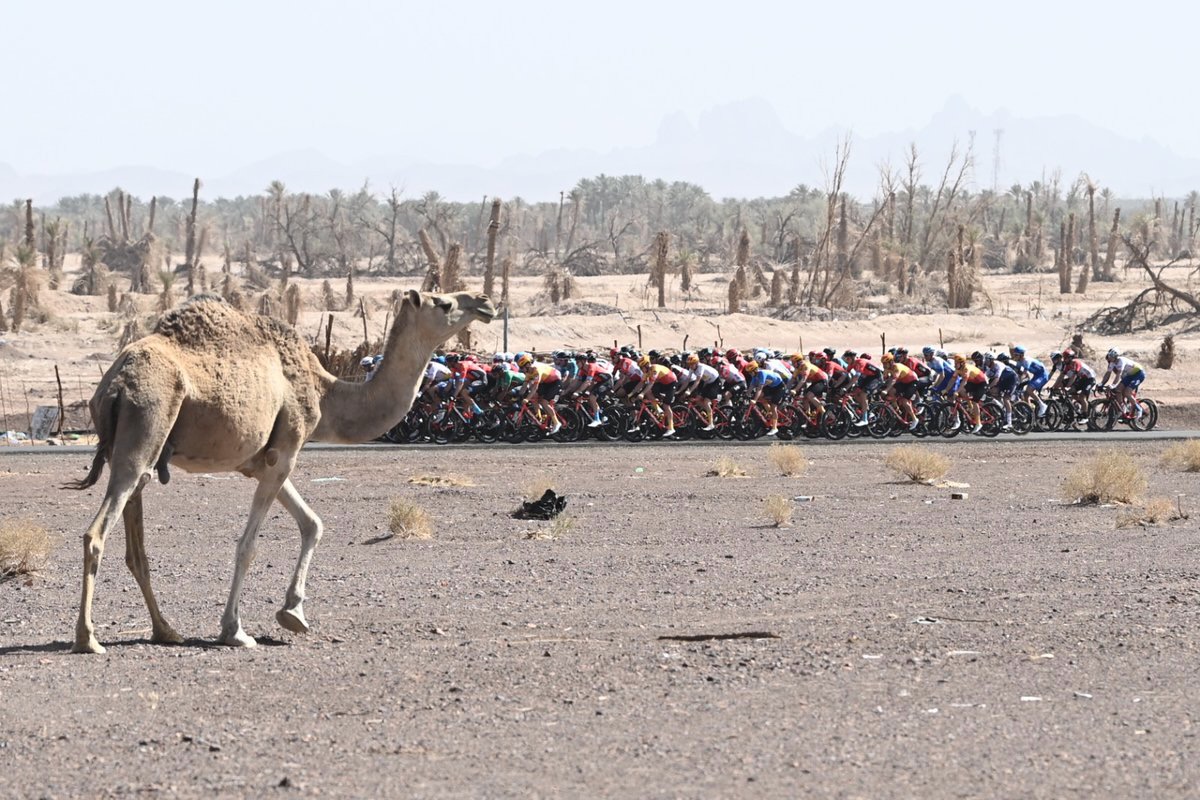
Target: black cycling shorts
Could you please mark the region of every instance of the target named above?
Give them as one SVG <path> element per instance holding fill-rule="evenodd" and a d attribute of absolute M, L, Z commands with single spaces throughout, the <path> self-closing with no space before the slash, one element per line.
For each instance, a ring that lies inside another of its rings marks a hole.
<path fill-rule="evenodd" d="M 906 399 L 911 399 L 915 396 L 918 383 L 914 380 L 913 382 L 905 383 L 898 382 L 894 384 L 894 390 L 897 396 Z"/>
<path fill-rule="evenodd" d="M 782 384 L 772 387 L 764 387 L 762 397 L 769 402 L 776 405 L 780 403 L 784 395 L 786 387 Z"/>
<path fill-rule="evenodd" d="M 708 383 L 702 383 L 699 388 L 699 396 L 706 399 L 714 400 L 720 396 L 721 390 L 720 380 L 715 379 Z"/>
<path fill-rule="evenodd" d="M 659 401 L 671 405 L 674 400 L 677 383 L 661 384 L 663 383 L 655 383 L 652 387 L 651 392 Z"/>
<path fill-rule="evenodd" d="M 828 385 L 828 381 L 819 381 L 810 385 L 805 388 L 805 394 L 811 394 L 817 397 L 821 397 L 826 392 Z"/>
<path fill-rule="evenodd" d="M 987 389 L 987 383 L 983 382 L 973 383 L 969 382 L 965 384 L 967 396 L 974 401 L 978 401 L 982 400 Z"/>
<path fill-rule="evenodd" d="M 857 388 L 869 394 L 877 390 L 881 384 L 881 380 L 878 376 L 870 375 L 863 375 L 858 378 Z"/>
<path fill-rule="evenodd" d="M 537 392 L 539 397 L 548 401 L 554 400 L 558 395 L 561 389 L 561 380 L 550 382 L 540 382 Z"/>

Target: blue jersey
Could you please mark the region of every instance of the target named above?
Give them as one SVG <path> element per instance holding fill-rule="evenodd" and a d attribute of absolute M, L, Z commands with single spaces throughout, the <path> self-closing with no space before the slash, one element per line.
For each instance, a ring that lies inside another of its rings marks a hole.
<path fill-rule="evenodd" d="M 1045 367 L 1041 362 L 1036 359 L 1022 359 L 1021 361 L 1017 361 L 1014 365 L 1019 371 L 1028 372 L 1033 379 L 1039 379 L 1043 377 L 1047 377 L 1047 372 Z"/>
<path fill-rule="evenodd" d="M 753 375 L 749 381 L 749 389 L 754 390 L 761 388 L 775 388 L 784 385 L 785 381 L 783 377 L 771 370 L 760 369 Z"/>

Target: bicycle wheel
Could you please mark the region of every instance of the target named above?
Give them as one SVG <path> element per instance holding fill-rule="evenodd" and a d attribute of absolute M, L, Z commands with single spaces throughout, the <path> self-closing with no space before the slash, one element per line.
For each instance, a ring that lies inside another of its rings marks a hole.
<path fill-rule="evenodd" d="M 1157 404 L 1151 400 L 1140 398 L 1136 401 L 1142 413 L 1140 417 L 1135 417 L 1130 423 L 1133 429 L 1139 431 L 1147 431 L 1151 430 L 1156 426 L 1158 414 Z"/>
<path fill-rule="evenodd" d="M 447 444 L 457 438 L 460 432 L 460 426 L 456 415 L 445 408 L 439 408 L 430 415 L 427 422 L 426 433 L 433 442 L 439 444 Z"/>
<path fill-rule="evenodd" d="M 994 399 L 990 398 L 981 403 L 980 420 L 982 427 L 980 432 L 984 437 L 993 438 L 999 435 L 1003 424 L 1004 412 L 1002 405 Z"/>
<path fill-rule="evenodd" d="M 735 433 L 733 422 L 734 417 L 730 407 L 715 407 L 713 420 L 716 428 L 715 433 L 718 439 L 725 440 L 734 439 Z"/>
<path fill-rule="evenodd" d="M 578 441 L 582 434 L 584 424 L 584 420 L 577 410 L 571 407 L 557 407 L 556 412 L 560 422 L 560 430 L 552 437 L 559 442 L 571 442 Z"/>
<path fill-rule="evenodd" d="M 939 435 L 945 438 L 953 438 L 959 435 L 968 424 L 967 415 L 959 409 L 958 405 L 949 405 L 938 408 L 937 419 L 936 425 Z"/>
<path fill-rule="evenodd" d="M 826 412 L 821 421 L 821 428 L 824 436 L 832 440 L 840 440 L 846 437 L 853 425 L 850 415 L 846 408 L 839 406 L 827 407 Z"/>
<path fill-rule="evenodd" d="M 1017 402 L 1013 404 L 1012 413 L 1012 433 L 1019 435 L 1025 435 L 1034 429 L 1034 410 L 1027 402 Z"/>
<path fill-rule="evenodd" d="M 601 417 L 602 425 L 593 429 L 597 438 L 602 441 L 616 441 L 621 439 L 628 423 L 627 413 L 622 407 L 616 406 L 601 407 Z"/>
<path fill-rule="evenodd" d="M 890 435 L 893 425 L 892 413 L 881 403 L 876 402 L 870 406 L 868 412 L 868 423 L 865 429 L 871 438 L 882 439 Z"/>
<path fill-rule="evenodd" d="M 486 409 L 483 414 L 478 417 L 473 432 L 476 440 L 482 443 L 489 444 L 496 442 L 504 431 L 504 415 L 497 409 Z"/>
<path fill-rule="evenodd" d="M 1088 407 L 1088 431 L 1110 431 L 1115 425 L 1116 419 L 1115 404 L 1107 397 L 1092 400 Z"/>
<path fill-rule="evenodd" d="M 626 422 L 625 428 L 622 432 L 623 437 L 628 441 L 633 442 L 639 442 L 644 440 L 647 435 L 647 427 L 648 421 L 646 417 L 648 412 L 642 411 L 638 411 L 629 416 Z"/>

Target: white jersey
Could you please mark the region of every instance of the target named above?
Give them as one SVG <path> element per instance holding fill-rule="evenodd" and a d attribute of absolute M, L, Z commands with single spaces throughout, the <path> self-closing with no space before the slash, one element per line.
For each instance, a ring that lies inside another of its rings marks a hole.
<path fill-rule="evenodd" d="M 1109 371 L 1115 373 L 1120 378 L 1124 378 L 1138 375 L 1144 372 L 1143 366 L 1134 361 L 1121 356 L 1109 365 Z"/>
<path fill-rule="evenodd" d="M 686 378 L 689 382 L 698 380 L 702 385 L 707 385 L 719 379 L 719 374 L 717 370 L 708 364 L 699 363 L 692 367 Z"/>
<path fill-rule="evenodd" d="M 764 368 L 775 372 L 782 376 L 787 381 L 791 381 L 793 374 L 793 369 L 783 361 L 779 359 L 772 358 L 766 360 L 763 364 Z"/>
<path fill-rule="evenodd" d="M 435 383 L 440 382 L 450 377 L 451 371 L 448 367 L 435 361 L 430 361 L 425 371 L 424 377 Z"/>

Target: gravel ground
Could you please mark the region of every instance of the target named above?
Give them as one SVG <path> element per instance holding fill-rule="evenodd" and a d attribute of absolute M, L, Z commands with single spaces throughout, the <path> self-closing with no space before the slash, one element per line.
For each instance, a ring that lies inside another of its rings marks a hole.
<path fill-rule="evenodd" d="M 5 517 L 31 516 L 60 538 L 41 576 L 0 583 L 0 757 L 6 796 L 461 796 L 1195 797 L 1198 791 L 1198 549 L 1196 520 L 1116 530 L 1116 509 L 1065 507 L 1053 501 L 1063 474 L 1095 444 L 933 444 L 953 461 L 949 479 L 970 484 L 968 500 L 950 500 L 951 489 L 895 483 L 878 444 L 811 448 L 805 477 L 776 476 L 764 448 L 674 447 L 329 452 L 304 454 L 295 483 L 327 524 L 309 581 L 310 635 L 295 637 L 273 623 L 297 554 L 299 536 L 282 510 L 270 514 L 243 596 L 243 621 L 259 648 L 237 651 L 213 645 L 252 484 L 240 477 L 183 475 L 146 491 L 147 541 L 159 600 L 171 622 L 190 640 L 183 646 L 150 646 L 148 619 L 116 533 L 110 542 L 97 590 L 96 621 L 105 656 L 68 655 L 78 600 L 81 534 L 99 502 L 99 489 L 78 493 L 55 488 L 87 466 L 81 455 L 0 457 L 0 495 Z M 509 518 L 523 489 L 545 475 L 568 496 L 570 522 L 547 540 L 551 524 Z M 435 515 L 436 535 L 426 542 L 382 537 L 389 498 L 415 499 Z M 1153 491 L 1194 508 L 1198 477 L 1164 470 L 1155 463 L 1161 443 L 1121 445 L 1144 463 Z M 761 497 L 805 495 L 791 527 L 768 526 Z M 712 459 L 731 454 L 753 475 L 748 480 L 703 477 Z M 416 474 L 464 476 L 475 485 L 437 488 L 407 483 Z M 779 637 L 679 642 L 662 636 L 767 632 Z"/>

